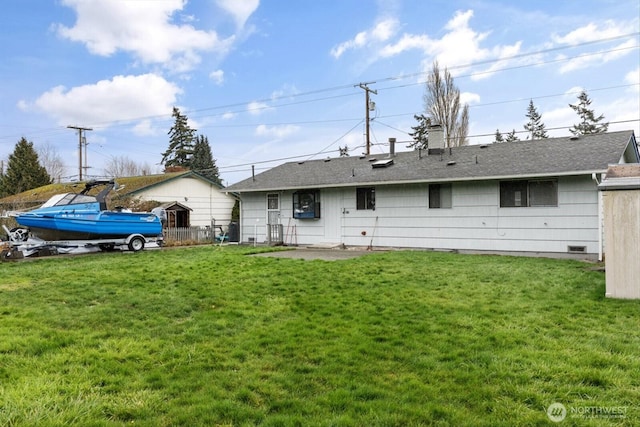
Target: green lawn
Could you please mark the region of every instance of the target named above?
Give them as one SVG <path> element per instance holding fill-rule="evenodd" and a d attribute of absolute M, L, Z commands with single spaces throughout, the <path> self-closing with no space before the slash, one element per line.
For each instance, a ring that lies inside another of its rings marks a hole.
<path fill-rule="evenodd" d="M 640 425 L 640 301 L 605 300 L 605 275 L 590 264 L 575 261 L 406 251 L 369 254 L 360 258 L 333 262 L 255 257 L 248 256 L 255 248 L 207 246 L 135 253 L 112 253 L 0 263 L 0 426 L 179 426 L 252 425 L 391 426 Z M 546 408 L 557 401 L 567 408 L 566 420 L 556 424 L 547 417 Z"/>

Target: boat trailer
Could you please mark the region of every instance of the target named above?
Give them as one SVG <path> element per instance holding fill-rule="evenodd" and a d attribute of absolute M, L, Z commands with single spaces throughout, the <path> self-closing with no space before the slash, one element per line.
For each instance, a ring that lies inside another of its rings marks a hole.
<path fill-rule="evenodd" d="M 161 248 L 163 241 L 162 236 L 154 237 L 147 237 L 140 234 L 132 234 L 123 238 L 72 240 L 48 241 L 31 235 L 28 229 L 19 227 L 10 230 L 3 224 L 8 240 L 2 243 L 2 249 L 0 253 L 0 261 L 22 259 L 28 257 L 39 257 L 63 254 L 80 254 L 104 251 L 127 250 L 133 252 L 138 252 L 146 248 Z"/>

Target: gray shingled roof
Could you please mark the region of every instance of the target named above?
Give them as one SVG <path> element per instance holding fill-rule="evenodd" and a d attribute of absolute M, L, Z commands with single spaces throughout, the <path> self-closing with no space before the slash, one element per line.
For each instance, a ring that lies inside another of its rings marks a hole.
<path fill-rule="evenodd" d="M 633 130 L 583 136 L 577 139 L 567 137 L 484 145 L 473 145 L 448 149 L 442 154 L 428 154 L 424 151 L 397 152 L 393 159 L 393 164 L 386 167 L 372 168 L 373 158 L 379 161 L 389 158 L 388 154 L 380 154 L 367 157 L 348 157 L 285 163 L 230 186 L 225 190 L 233 192 L 269 191 L 293 189 L 339 187 L 359 185 L 394 184 L 425 182 L 451 182 L 455 181 L 573 175 L 606 171 L 609 164 L 618 164 L 623 157 L 629 162 L 638 162 L 638 154 Z"/>

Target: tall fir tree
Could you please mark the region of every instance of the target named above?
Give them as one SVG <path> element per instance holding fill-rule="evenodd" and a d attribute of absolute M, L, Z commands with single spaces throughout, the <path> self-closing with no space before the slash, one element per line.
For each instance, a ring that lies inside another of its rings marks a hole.
<path fill-rule="evenodd" d="M 207 137 L 203 135 L 199 135 L 196 140 L 193 150 L 193 154 L 191 162 L 191 169 L 210 179 L 221 185 L 221 181 L 219 177 L 219 171 L 214 158 L 213 159 L 211 148 Z"/>
<path fill-rule="evenodd" d="M 495 136 L 495 143 L 500 143 L 504 142 L 504 138 L 499 129 L 496 129 Z"/>
<path fill-rule="evenodd" d="M 9 155 L 8 163 L 6 172 L 0 178 L 0 196 L 4 197 L 10 195 L 17 194 L 35 188 L 52 183 L 52 179 L 44 167 L 40 164 L 37 153 L 33 146 L 33 142 L 28 142 L 23 136 L 16 145 L 12 154 Z"/>
<path fill-rule="evenodd" d="M 568 104 L 578 115 L 581 121 L 578 125 L 574 124 L 570 131 L 574 135 L 578 136 L 580 135 L 604 133 L 608 130 L 609 123 L 600 123 L 604 118 L 604 114 L 596 117 L 594 111 L 588 108 L 592 101 L 588 98 L 587 92 L 583 90 L 578 97 L 578 104 Z"/>
<path fill-rule="evenodd" d="M 548 138 L 542 118 L 541 114 L 539 114 L 532 100 L 531 99 L 527 109 L 527 115 L 528 122 L 524 124 L 524 129 L 530 134 L 527 138 L 531 137 L 532 140 L 539 139 L 543 139 Z"/>
<path fill-rule="evenodd" d="M 174 117 L 174 124 L 168 132 L 169 138 L 169 146 L 163 154 L 161 163 L 168 167 L 176 166 L 186 168 L 190 168 L 194 149 L 196 129 L 191 129 L 188 123 L 188 119 L 186 115 L 181 114 L 177 107 L 173 107 L 172 117 Z"/>

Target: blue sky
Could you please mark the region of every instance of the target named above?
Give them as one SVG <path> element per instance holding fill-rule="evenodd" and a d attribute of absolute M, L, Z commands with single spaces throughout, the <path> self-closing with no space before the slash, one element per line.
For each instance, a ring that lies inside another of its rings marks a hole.
<path fill-rule="evenodd" d="M 412 115 L 424 112 L 424 82 L 434 60 L 451 71 L 466 103 L 470 106 L 470 144 L 491 142 L 496 129 L 523 131 L 527 105 L 532 98 L 551 136 L 569 135 L 568 128 L 579 121 L 567 104 L 575 103 L 580 90 L 587 90 L 596 114 L 604 114 L 612 130 L 632 129 L 640 137 L 640 3 L 636 0 L 565 0 L 526 2 L 487 0 L 269 0 L 10 0 L 3 5 L 0 27 L 0 159 L 6 160 L 21 137 L 54 150 L 65 163 L 67 180 L 78 176 L 77 134 L 66 126 L 87 127 L 89 176 L 100 176 L 111 160 L 125 157 L 160 173 L 161 153 L 167 149 L 172 107 L 177 105 L 198 133 L 207 136 L 225 184 L 232 184 L 251 175 L 251 164 L 258 172 L 286 160 L 338 156 L 338 148 L 347 146 L 353 156 L 364 152 L 365 94 L 358 84 L 368 81 L 376 107 L 371 113 L 372 153 L 387 152 L 386 140 L 394 136 L 403 150 L 415 121 Z"/>

